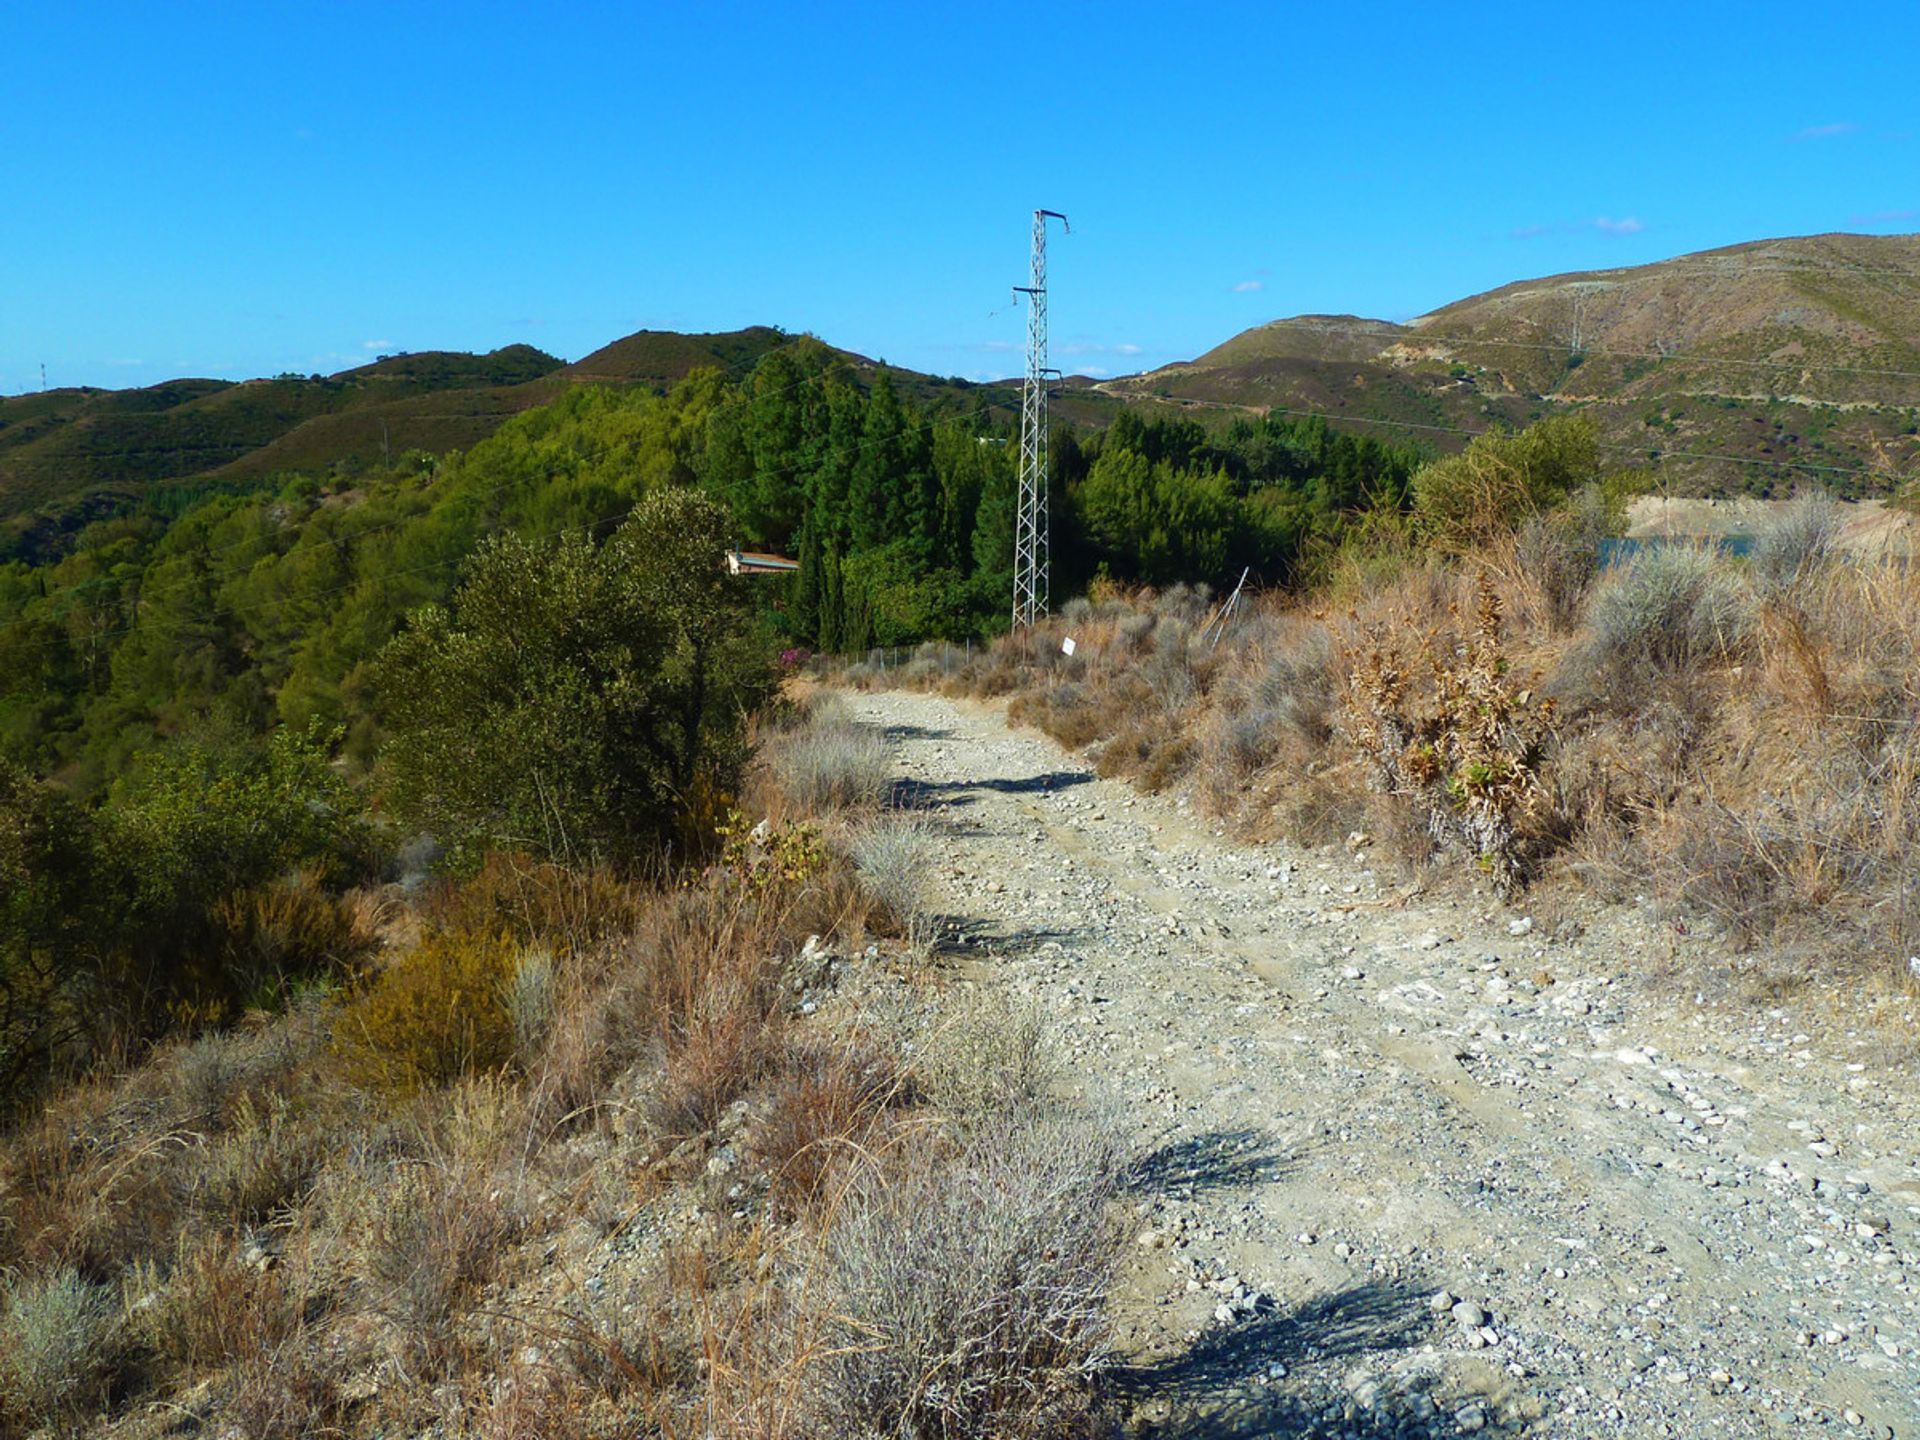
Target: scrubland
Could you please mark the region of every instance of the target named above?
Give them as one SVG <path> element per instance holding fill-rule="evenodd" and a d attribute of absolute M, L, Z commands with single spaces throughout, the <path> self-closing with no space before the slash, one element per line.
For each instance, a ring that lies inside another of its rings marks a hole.
<path fill-rule="evenodd" d="M 1104 1114 L 1067 1098 L 1044 1034 L 1027 1016 L 983 1004 L 937 1003 L 925 961 L 924 830 L 884 811 L 886 767 L 875 738 L 825 707 L 768 724 L 741 805 L 712 864 L 640 880 L 497 852 L 466 880 L 352 892 L 324 922 L 358 926 L 350 962 L 285 1006 L 95 1066 L 0 1139 L 0 1433 L 310 1435 L 1052 1435 L 1078 1432 L 1101 1403 L 1108 1278 L 1119 1252 L 1104 1203 L 1124 1180 L 1128 1157 Z"/>
<path fill-rule="evenodd" d="M 1244 598 L 1229 614 L 1205 588 L 1095 588 L 1040 626 L 974 654 L 925 645 L 901 666 L 853 665 L 852 683 L 935 687 L 949 694 L 1009 697 L 1008 717 L 1094 754 L 1101 774 L 1189 791 L 1199 807 L 1251 839 L 1275 834 L 1325 844 L 1364 832 L 1427 877 L 1463 876 L 1539 905 L 1566 886 L 1617 900 L 1640 899 L 1676 928 L 1724 933 L 1737 948 L 1731 980 L 1774 998 L 1811 986 L 1857 1007 L 1909 1006 L 1920 985 L 1920 912 L 1912 889 L 1920 852 L 1920 578 L 1904 563 L 1842 553 L 1839 506 L 1811 495 L 1779 510 L 1760 528 L 1749 558 L 1684 541 L 1644 548 L 1603 570 L 1604 502 L 1591 495 L 1451 550 L 1387 544 L 1349 556 L 1316 594 Z"/>

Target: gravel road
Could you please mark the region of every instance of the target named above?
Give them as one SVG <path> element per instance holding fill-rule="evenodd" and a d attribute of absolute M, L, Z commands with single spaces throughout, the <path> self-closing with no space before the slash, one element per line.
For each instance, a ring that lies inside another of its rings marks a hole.
<path fill-rule="evenodd" d="M 1811 1039 L 1793 1013 L 1679 990 L 1675 953 L 1699 942 L 1624 906 L 1541 920 L 1470 895 L 1427 894 L 1373 870 L 1366 842 L 1320 850 L 1231 844 L 1176 802 L 1134 793 L 1037 734 L 1008 730 L 998 707 L 904 692 L 848 695 L 856 717 L 892 738 L 905 801 L 925 808 L 944 837 L 936 886 L 946 953 L 964 981 L 1000 988 L 1049 1013 L 1086 1085 L 1137 1121 L 1145 1155 L 1120 1306 L 1133 1434 L 1208 1436 L 1294 1435 L 1767 1436 L 1828 1426 L 1838 1434 L 1920 1437 L 1920 1109 L 1886 1049 L 1831 1018 Z"/>

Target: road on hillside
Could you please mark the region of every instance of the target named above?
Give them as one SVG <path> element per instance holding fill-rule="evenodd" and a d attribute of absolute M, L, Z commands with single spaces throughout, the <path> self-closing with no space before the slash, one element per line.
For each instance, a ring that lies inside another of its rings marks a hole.
<path fill-rule="evenodd" d="M 1688 942 L 1627 906 L 1540 920 L 1481 897 L 1428 895 L 1372 866 L 1372 847 L 1236 846 L 1175 804 L 1094 776 L 1088 764 L 1033 732 L 1008 730 L 998 706 L 895 692 L 847 696 L 857 718 L 891 737 L 904 803 L 925 809 L 942 837 L 935 891 L 950 972 L 1047 1014 L 1079 1084 L 1122 1110 L 1146 1157 L 1125 1215 L 1130 1246 L 1119 1304 L 1131 1433 L 1202 1436 L 1272 1434 L 1765 1437 L 1829 1425 L 1835 1434 L 1920 1437 L 1920 1114 L 1898 1057 L 1866 1035 L 1831 1054 L 1798 1030 L 1792 1013 L 1694 996 L 1673 979 Z"/>

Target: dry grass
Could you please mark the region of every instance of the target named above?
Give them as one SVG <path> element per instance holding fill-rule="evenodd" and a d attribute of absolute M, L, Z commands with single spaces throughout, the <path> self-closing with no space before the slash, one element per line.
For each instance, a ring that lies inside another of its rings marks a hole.
<path fill-rule="evenodd" d="M 761 748 L 761 760 L 787 802 L 801 813 L 817 815 L 839 810 L 875 808 L 885 800 L 893 786 L 892 761 L 884 736 L 853 721 L 842 706 L 825 701 L 811 707 L 796 727 L 768 736 Z"/>
<path fill-rule="evenodd" d="M 831 1321 L 813 1379 L 812 1405 L 823 1433 L 847 1436 L 1040 1437 L 1088 1430 L 1097 1377 L 1110 1361 L 1108 1297 L 1120 1249 L 1106 1206 L 1118 1190 L 1126 1159 L 1114 1127 L 1086 1115 L 1048 1106 L 984 1116 L 948 1145 L 914 1148 L 894 1168 L 865 1171 L 854 1180 L 821 1243 L 817 1261 L 818 1302 Z"/>
<path fill-rule="evenodd" d="M 787 964 L 811 934 L 844 948 L 862 943 L 869 909 L 849 859 L 811 842 L 782 848 L 780 863 L 748 869 L 728 862 L 653 884 L 496 856 L 469 883 L 435 887 L 412 913 L 369 891 L 352 910 L 355 930 L 380 929 L 391 953 L 344 995 L 312 994 L 285 1011 L 170 1044 L 70 1085 L 0 1141 L 0 1272 L 12 1276 L 0 1326 L 0 1429 L 73 1421 L 92 1406 L 189 1403 L 213 1430 L 264 1436 L 397 1433 L 626 1434 L 637 1416 L 671 1434 L 712 1379 L 699 1367 L 701 1306 L 729 1315 L 738 1297 L 719 1282 L 682 1293 L 679 1270 L 633 1307 L 579 1290 L 564 1300 L 519 1291 L 541 1243 L 575 1224 L 615 1230 L 681 1179 L 680 1204 L 732 1206 L 701 1169 L 717 1123 L 747 1101 L 751 1124 L 731 1120 L 759 1212 L 788 1226 L 810 1217 L 841 1152 L 856 1148 L 911 1094 L 898 1058 L 872 1046 L 795 1040 Z"/>
<path fill-rule="evenodd" d="M 932 941 L 933 917 L 929 909 L 931 869 L 938 853 L 937 834 L 923 818 L 898 816 L 877 820 L 860 828 L 852 839 L 850 854 L 862 887 L 891 920 L 913 951 L 922 952 Z"/>
<path fill-rule="evenodd" d="M 1611 899 L 1642 894 L 1747 946 L 1768 993 L 1792 976 L 1845 986 L 1914 988 L 1905 957 L 1920 952 L 1911 876 L 1920 872 L 1912 803 L 1920 686 L 1920 574 L 1898 564 L 1846 559 L 1834 549 L 1832 507 L 1807 498 L 1773 520 L 1751 563 L 1702 546 L 1659 545 L 1604 573 L 1594 569 L 1605 514 L 1598 497 L 1580 496 L 1450 561 L 1387 546 L 1381 565 L 1345 565 L 1330 596 L 1257 601 L 1216 634 L 1190 595 L 1114 591 L 975 655 L 941 682 L 951 693 L 1010 694 L 1009 717 L 1095 755 L 1098 771 L 1151 788 L 1184 785 L 1204 810 L 1249 833 L 1325 842 L 1359 828 L 1394 842 L 1407 863 L 1424 862 L 1437 839 L 1453 841 L 1475 882 L 1584 885 Z M 1383 775 L 1377 725 L 1335 723 L 1356 679 L 1398 693 L 1385 715 L 1406 723 L 1392 758 L 1432 764 L 1430 774 Z M 1475 641 L 1476 576 L 1484 576 L 1501 622 L 1495 647 Z M 1451 692 L 1455 719 L 1421 739 L 1418 719 Z M 1794 959 L 1760 964 L 1760 951 Z M 1070 632 L 1076 655 L 1058 653 Z"/>

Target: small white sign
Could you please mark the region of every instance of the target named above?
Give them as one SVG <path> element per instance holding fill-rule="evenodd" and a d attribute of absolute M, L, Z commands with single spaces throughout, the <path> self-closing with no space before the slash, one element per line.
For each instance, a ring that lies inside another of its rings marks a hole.
<path fill-rule="evenodd" d="M 1075 654 L 1076 644 L 1072 637 L 1064 637 L 1062 643 L 1062 650 L 1064 654 L 1070 657 Z"/>

